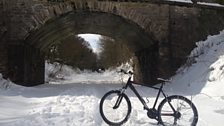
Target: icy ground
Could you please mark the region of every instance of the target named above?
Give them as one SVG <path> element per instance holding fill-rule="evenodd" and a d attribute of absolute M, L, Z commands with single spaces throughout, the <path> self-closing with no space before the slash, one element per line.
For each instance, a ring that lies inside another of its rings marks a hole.
<path fill-rule="evenodd" d="M 66 67 L 66 76 L 64 81 L 56 82 L 62 84 L 57 84 L 53 82 L 39 86 L 33 87 L 24 87 L 16 85 L 7 80 L 2 79 L 0 74 L 0 126 L 106 126 L 99 113 L 99 102 L 101 98 L 107 91 L 120 88 L 122 84 L 119 84 L 119 77 L 115 70 L 108 70 L 100 74 L 98 73 L 90 73 L 87 71 L 83 73 L 71 71 Z M 199 112 L 199 119 L 198 126 L 224 126 L 224 30 L 219 35 L 209 36 L 206 41 L 198 43 L 198 47 L 194 49 L 189 57 L 194 57 L 197 61 L 189 60 L 190 68 L 187 65 L 182 67 L 172 79 L 172 83 L 166 85 L 165 90 L 169 94 L 178 94 L 186 96 L 194 102 Z M 126 93 L 130 96 L 133 109 L 129 121 L 123 125 L 127 126 L 155 126 L 156 122 L 148 118 L 140 103 L 130 90 Z M 137 90 L 145 97 L 149 98 L 149 107 L 155 96 L 156 91 L 143 87 L 137 85 Z M 51 69 L 51 66 L 46 67 Z M 191 66 L 190 63 L 194 63 Z"/>

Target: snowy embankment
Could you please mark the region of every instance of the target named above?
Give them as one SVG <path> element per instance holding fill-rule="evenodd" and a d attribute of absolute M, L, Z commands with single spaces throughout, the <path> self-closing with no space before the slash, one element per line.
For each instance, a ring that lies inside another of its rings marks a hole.
<path fill-rule="evenodd" d="M 96 73 L 93 74 L 88 72 L 83 74 L 75 72 L 75 73 L 66 68 L 67 70 L 67 75 L 62 78 L 67 79 L 56 83 L 66 83 L 71 82 L 68 84 L 55 84 L 56 82 L 34 87 L 24 87 L 16 85 L 7 80 L 4 80 L 0 75 L 0 126 L 84 126 L 106 126 L 99 113 L 99 102 L 101 98 L 107 91 L 120 88 L 122 84 L 115 84 L 118 82 L 119 78 L 115 71 L 106 71 L 102 74 Z M 199 119 L 198 126 L 223 126 L 224 114 L 224 30 L 219 35 L 209 36 L 206 41 L 198 43 L 198 47 L 193 50 L 190 57 L 194 57 L 195 60 L 189 60 L 189 66 L 182 67 L 178 72 L 178 74 L 172 78 L 172 83 L 165 86 L 165 91 L 169 94 L 180 94 L 186 96 L 194 102 L 199 112 Z M 129 126 L 135 126 L 139 125 L 144 126 L 155 126 L 156 122 L 148 118 L 146 114 L 146 111 L 142 110 L 142 106 L 134 95 L 128 89 L 127 93 L 130 97 L 133 108 L 129 121 L 124 125 Z M 152 106 L 152 104 L 156 91 L 143 87 L 137 85 L 137 89 L 142 96 L 149 98 L 148 106 Z M 84 83 L 83 80 L 87 80 L 86 77 L 90 79 Z M 114 84 L 106 84 L 107 81 Z M 47 67 L 47 68 L 51 69 L 53 68 Z M 92 80 L 98 80 L 95 82 Z"/>
<path fill-rule="evenodd" d="M 197 47 L 191 53 L 189 60 L 189 63 L 196 62 L 189 67 L 186 66 L 179 70 L 178 75 L 174 76 L 171 84 L 167 87 L 167 90 L 187 96 L 191 96 L 198 109 L 199 113 L 199 126 L 222 126 L 224 122 L 223 123 L 224 117 L 224 30 L 219 35 L 209 36 L 207 40 L 197 43 Z"/>

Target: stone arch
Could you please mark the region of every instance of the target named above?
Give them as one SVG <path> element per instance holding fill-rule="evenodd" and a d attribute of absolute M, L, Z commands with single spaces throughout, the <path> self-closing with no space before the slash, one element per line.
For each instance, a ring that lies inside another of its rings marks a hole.
<path fill-rule="evenodd" d="M 146 69 L 150 71 L 147 67 L 149 62 L 153 60 L 149 57 L 141 56 L 144 54 L 151 54 L 152 47 L 156 46 L 158 37 L 156 38 L 148 29 L 155 26 L 151 25 L 151 20 L 143 15 L 139 15 L 135 8 L 129 7 L 130 3 L 126 4 L 126 3 L 115 2 L 111 2 L 105 1 L 106 2 L 91 0 L 69 0 L 68 2 L 56 3 L 58 2 L 37 1 L 32 1 L 26 0 L 20 2 L 10 1 L 12 5 L 11 8 L 18 8 L 21 10 L 17 12 L 17 16 L 13 16 L 12 20 L 17 18 L 19 22 L 19 26 L 16 21 L 14 22 L 10 22 L 10 27 L 13 27 L 13 32 L 9 33 L 8 45 L 15 44 L 15 49 L 19 48 L 18 49 L 22 51 L 21 57 L 24 57 L 19 61 L 14 61 L 13 57 L 11 62 L 15 62 L 21 66 L 19 71 L 23 77 L 20 84 L 28 86 L 39 84 L 43 82 L 43 71 L 44 73 L 43 65 L 44 67 L 43 57 L 39 49 L 43 49 L 48 46 L 49 43 L 45 45 L 38 43 L 41 41 L 48 37 L 41 32 L 45 26 L 49 25 L 53 22 L 58 19 L 64 19 L 60 17 L 65 17 L 72 14 L 81 12 L 86 13 L 97 13 L 101 15 L 107 15 L 114 16 L 117 20 L 123 20 L 126 28 L 127 25 L 130 29 L 122 31 L 120 34 L 126 33 L 126 39 L 123 38 L 124 41 L 129 42 L 129 44 L 136 54 L 140 57 L 139 61 L 143 63 L 141 68 L 140 73 Z M 110 36 L 120 39 L 119 34 L 113 35 L 105 32 L 106 36 Z M 63 26 L 59 28 L 70 29 Z M 46 34 L 54 34 L 54 32 L 49 32 Z M 57 40 L 53 37 L 50 37 L 50 39 Z M 72 34 L 78 34 L 73 31 Z M 71 29 L 67 33 L 75 29 Z M 13 11 L 8 11 L 13 14 Z M 18 53 L 15 50 L 14 53 Z M 145 75 L 139 75 L 142 76 L 147 76 Z M 12 4 L 13 2 L 17 4 Z M 143 60 L 145 59 L 149 61 Z"/>
<path fill-rule="evenodd" d="M 105 2 L 101 2 L 93 0 L 71 0 L 71 1 L 59 3 L 53 3 L 43 2 L 41 3 L 37 2 L 36 4 L 32 4 L 31 8 L 28 9 L 32 14 L 27 15 L 29 19 L 23 21 L 23 26 L 22 24 L 20 28 L 17 29 L 23 29 L 22 33 L 21 34 L 21 39 L 24 39 L 32 33 L 32 32 L 37 30 L 44 26 L 44 25 L 50 21 L 67 14 L 70 12 L 93 12 L 106 13 L 118 16 L 137 25 L 143 30 L 145 34 L 147 34 L 152 38 L 155 40 L 160 38 L 159 37 L 155 37 L 151 30 L 152 29 L 156 27 L 157 26 L 153 25 L 152 20 L 147 15 L 139 14 L 138 10 L 137 9 L 133 9 L 129 7 L 130 3 L 127 5 L 122 5 L 118 2 L 108 2 L 110 1 Z"/>
<path fill-rule="evenodd" d="M 76 11 L 74 12 L 70 12 L 65 14 L 60 17 L 51 20 L 30 35 L 25 39 L 25 45 L 30 45 L 38 49 L 43 50 L 47 48 L 52 44 L 67 36 L 80 34 L 85 33 L 91 33 L 98 34 L 110 37 L 118 41 L 125 42 L 136 55 L 139 58 L 136 67 L 136 73 L 139 73 L 136 78 L 141 81 L 142 76 L 148 79 L 146 80 L 148 81 L 156 78 L 154 74 L 153 77 L 147 77 L 157 72 L 155 70 L 153 73 L 151 68 L 156 68 L 156 64 L 154 63 L 151 64 L 152 61 L 156 61 L 156 59 L 152 60 L 158 52 L 158 45 L 157 48 L 158 42 L 151 37 L 140 27 L 136 24 L 119 16 L 112 14 L 103 12 L 83 11 Z M 147 75 L 144 75 L 143 71 L 148 71 Z M 144 54 L 144 57 L 140 56 Z"/>
<path fill-rule="evenodd" d="M 142 29 L 136 24 L 116 15 L 102 12 L 86 12 L 81 11 L 79 12 L 71 12 L 54 19 L 48 22 L 25 39 L 25 43 L 33 46 L 42 50 L 43 50 L 48 47 L 55 42 L 60 41 L 60 39 L 62 39 L 71 35 L 74 35 L 86 33 L 98 34 L 110 37 L 116 40 L 121 41 L 127 43 L 132 50 L 132 51 L 137 52 L 143 49 L 148 48 L 154 44 L 158 42 L 155 40 L 147 34 L 146 34 L 144 30 Z"/>

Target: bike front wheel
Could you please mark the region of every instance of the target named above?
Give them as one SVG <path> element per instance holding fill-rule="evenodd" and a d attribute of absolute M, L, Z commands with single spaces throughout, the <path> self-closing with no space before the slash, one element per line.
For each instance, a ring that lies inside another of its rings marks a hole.
<path fill-rule="evenodd" d="M 120 125 L 126 122 L 128 119 L 130 115 L 131 111 L 131 104 L 129 98 L 123 93 L 122 93 L 118 90 L 114 90 L 110 91 L 103 96 L 100 102 L 100 113 L 103 119 L 107 124 L 112 125 Z"/>
<path fill-rule="evenodd" d="M 196 126 L 196 125 L 198 121 L 198 114 L 197 110 L 195 106 L 190 100 L 185 97 L 177 95 L 172 95 L 174 96 L 170 96 L 162 100 L 158 107 L 158 122 L 164 126 Z"/>

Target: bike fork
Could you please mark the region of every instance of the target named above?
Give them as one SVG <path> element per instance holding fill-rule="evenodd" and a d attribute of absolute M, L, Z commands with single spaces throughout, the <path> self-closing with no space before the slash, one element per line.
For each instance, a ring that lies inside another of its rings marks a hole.
<path fill-rule="evenodd" d="M 117 100 L 113 108 L 113 109 L 117 109 L 119 106 L 123 98 L 123 94 L 122 91 L 119 95 Z"/>

